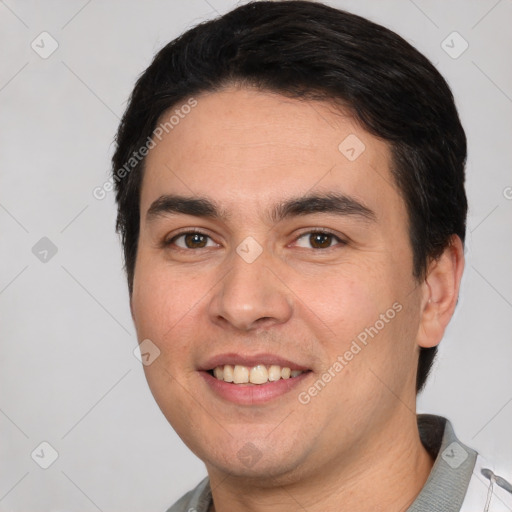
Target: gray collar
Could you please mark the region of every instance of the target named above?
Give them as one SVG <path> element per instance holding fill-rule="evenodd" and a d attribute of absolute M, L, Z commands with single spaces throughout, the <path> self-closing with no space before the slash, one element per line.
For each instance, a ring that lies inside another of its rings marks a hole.
<path fill-rule="evenodd" d="M 416 417 L 422 443 L 435 460 L 432 470 L 423 488 L 415 500 L 406 512 L 458 512 L 462 505 L 476 461 L 477 453 L 463 444 L 456 438 L 451 423 L 445 418 L 438 416 L 421 414 Z M 207 512 L 211 503 L 212 495 L 208 477 L 206 477 L 195 488 L 180 499 L 168 512 L 194 510 L 198 512 Z"/>
<path fill-rule="evenodd" d="M 457 439 L 450 421 L 439 416 L 420 414 L 417 418 L 421 441 L 425 447 L 435 459 L 434 465 L 426 482 L 418 496 L 406 512 L 458 512 L 461 508 L 473 471 L 476 462 L 477 454 L 474 450 L 464 445 Z"/>

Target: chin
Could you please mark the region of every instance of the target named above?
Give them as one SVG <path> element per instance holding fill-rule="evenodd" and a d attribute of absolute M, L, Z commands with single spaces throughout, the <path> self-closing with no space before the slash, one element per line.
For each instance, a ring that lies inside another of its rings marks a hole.
<path fill-rule="evenodd" d="M 188 446 L 205 464 L 209 472 L 212 470 L 238 478 L 244 479 L 257 480 L 263 485 L 271 487 L 275 486 L 279 481 L 281 485 L 287 481 L 293 481 L 300 470 L 306 457 L 303 443 L 297 442 L 297 437 L 292 435 L 283 436 L 282 442 L 268 437 L 268 430 L 264 435 L 251 437 L 247 435 L 237 438 L 225 433 L 221 441 L 218 436 L 213 436 L 209 439 L 202 438 L 191 442 Z"/>
<path fill-rule="evenodd" d="M 243 462 L 239 460 L 235 453 L 233 458 L 229 459 L 213 459 L 209 460 L 203 459 L 208 471 L 213 468 L 217 471 L 223 474 L 227 474 L 231 477 L 238 478 L 242 480 L 248 479 L 253 485 L 256 480 L 259 486 L 266 487 L 276 487 L 296 480 L 298 471 L 297 462 L 289 458 L 290 454 L 286 458 L 279 458 L 278 454 L 273 453 L 271 460 L 262 455 L 258 460 L 257 455 L 254 463 L 250 458 L 246 458 Z"/>

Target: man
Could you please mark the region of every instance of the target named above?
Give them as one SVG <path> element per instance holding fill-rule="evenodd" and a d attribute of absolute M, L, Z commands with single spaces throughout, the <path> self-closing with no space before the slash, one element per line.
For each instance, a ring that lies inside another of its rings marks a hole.
<path fill-rule="evenodd" d="M 454 311 L 463 270 L 467 204 L 464 186 L 466 140 L 449 87 L 429 61 L 395 33 L 357 16 L 318 3 L 293 1 L 250 3 L 192 29 L 162 49 L 137 83 L 118 132 L 113 164 L 118 206 L 118 227 L 123 239 L 131 309 L 139 341 L 155 359 L 143 369 L 159 408 L 185 443 L 205 464 L 209 476 L 174 505 L 169 511 L 295 510 L 420 511 L 510 510 L 512 487 L 473 450 L 458 441 L 448 420 L 434 415 L 416 415 L 416 395 L 425 383 L 435 352 Z"/>

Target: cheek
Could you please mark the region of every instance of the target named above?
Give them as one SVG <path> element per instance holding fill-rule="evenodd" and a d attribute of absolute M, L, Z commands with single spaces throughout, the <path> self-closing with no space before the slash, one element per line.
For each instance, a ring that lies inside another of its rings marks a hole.
<path fill-rule="evenodd" d="M 205 292 L 203 279 L 191 273 L 184 276 L 161 261 L 148 257 L 142 253 L 138 260 L 135 274 L 132 301 L 133 314 L 139 338 L 150 338 L 157 343 L 172 335 L 172 330 L 182 322 L 199 303 Z"/>
<path fill-rule="evenodd" d="M 316 314 L 317 321 L 328 326 L 331 335 L 338 336 L 342 339 L 363 329 L 370 323 L 374 323 L 378 319 L 380 314 L 390 308 L 395 300 L 392 284 L 385 281 L 385 271 L 380 269 L 382 265 L 365 266 L 353 264 L 335 267 L 316 276 L 310 276 L 297 282 L 297 297 Z"/>
<path fill-rule="evenodd" d="M 197 277 L 184 277 L 164 263 L 152 259 L 142 252 L 137 263 L 132 298 L 133 315 L 139 341 L 150 339 L 159 349 L 159 356 L 149 365 L 142 366 L 150 389 L 163 414 L 178 432 L 183 439 L 187 439 L 190 431 L 196 428 L 193 417 L 184 413 L 197 398 L 193 399 L 195 371 L 192 364 L 190 346 L 197 332 L 194 327 L 197 323 L 197 316 L 205 290 L 200 288 Z"/>
<path fill-rule="evenodd" d="M 301 301 L 315 314 L 311 318 L 314 323 L 316 334 L 324 349 L 326 369 L 335 363 L 341 355 L 344 359 L 344 378 L 348 378 L 352 383 L 363 381 L 372 382 L 377 378 L 368 373 L 368 365 L 387 380 L 393 380 L 398 367 L 405 370 L 414 365 L 414 314 L 410 306 L 411 296 L 407 297 L 409 286 L 402 272 L 384 263 L 370 266 L 354 265 L 333 269 L 332 273 L 316 280 L 312 278 L 302 280 L 299 287 L 302 291 Z M 337 379 L 339 383 L 345 379 Z M 313 288 L 312 283 L 318 283 Z"/>

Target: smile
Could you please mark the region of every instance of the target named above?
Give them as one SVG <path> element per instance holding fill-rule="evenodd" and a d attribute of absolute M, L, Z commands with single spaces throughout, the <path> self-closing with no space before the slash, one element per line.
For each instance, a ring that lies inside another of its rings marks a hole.
<path fill-rule="evenodd" d="M 243 365 L 233 365 L 228 364 L 218 366 L 207 372 L 218 380 L 228 383 L 239 384 L 255 384 L 260 385 L 285 379 L 295 378 L 305 372 L 301 370 L 292 370 L 288 367 L 282 367 L 278 365 L 271 365 L 257 364 L 251 367 Z"/>

